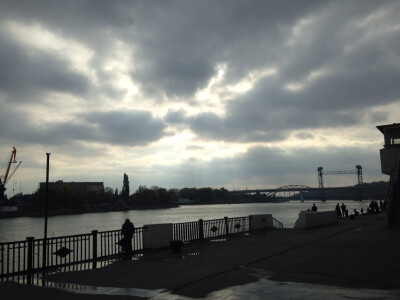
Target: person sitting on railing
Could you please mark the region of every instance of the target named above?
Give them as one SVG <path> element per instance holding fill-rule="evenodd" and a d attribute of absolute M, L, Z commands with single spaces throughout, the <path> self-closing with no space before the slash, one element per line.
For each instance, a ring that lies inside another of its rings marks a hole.
<path fill-rule="evenodd" d="M 130 255 L 132 254 L 132 240 L 134 232 L 135 232 L 135 228 L 132 222 L 128 219 L 127 218 L 122 226 L 121 232 L 123 236 L 123 238 L 120 242 L 122 249 L 125 254 Z"/>

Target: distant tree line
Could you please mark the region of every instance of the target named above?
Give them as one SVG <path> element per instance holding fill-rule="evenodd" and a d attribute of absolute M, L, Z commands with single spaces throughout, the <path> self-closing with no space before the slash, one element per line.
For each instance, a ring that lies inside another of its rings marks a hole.
<path fill-rule="evenodd" d="M 226 188 L 213 188 L 209 187 L 197 188 L 168 189 L 156 186 L 148 187 L 141 184 L 133 194 L 129 194 L 129 183 L 128 176 L 124 174 L 123 186 L 120 192 L 107 186 L 101 194 L 93 191 L 86 191 L 78 190 L 67 184 L 61 185 L 61 187 L 56 189 L 49 189 L 49 199 L 48 206 L 49 210 L 61 210 L 102 211 L 128 209 L 160 207 L 169 207 L 178 205 L 182 199 L 185 204 L 241 203 L 258 202 L 269 202 L 274 200 L 267 197 L 264 193 L 244 194 L 230 194 Z M 31 195 L 16 195 L 9 200 L 9 205 L 21 203 L 20 199 L 24 198 L 24 209 L 32 211 L 39 211 L 43 209 L 45 205 L 45 189 L 40 188 Z M 381 188 L 382 191 L 373 190 L 367 195 L 362 195 L 367 198 L 377 196 L 372 193 L 386 191 L 387 182 L 380 182 L 364 183 L 365 187 L 371 186 Z M 342 199 L 346 199 L 344 194 Z"/>
<path fill-rule="evenodd" d="M 190 200 L 188 202 L 194 204 L 229 203 L 250 202 L 255 196 L 232 195 L 224 188 L 217 189 L 208 187 L 198 188 L 168 189 L 156 186 L 147 187 L 144 185 L 139 186 L 135 192 L 127 197 L 123 191 L 127 191 L 125 186 L 119 193 L 118 188 L 114 190 L 109 187 L 105 187 L 104 192 L 98 193 L 91 191 L 87 191 L 77 190 L 67 184 L 55 189 L 49 189 L 49 197 L 48 208 L 55 211 L 60 210 L 116 210 L 125 209 L 178 206 L 180 199 Z M 32 194 L 23 196 L 26 210 L 39 211 L 44 208 L 46 196 L 45 189 L 40 188 Z M 17 201 L 16 196 L 10 199 L 13 203 Z"/>

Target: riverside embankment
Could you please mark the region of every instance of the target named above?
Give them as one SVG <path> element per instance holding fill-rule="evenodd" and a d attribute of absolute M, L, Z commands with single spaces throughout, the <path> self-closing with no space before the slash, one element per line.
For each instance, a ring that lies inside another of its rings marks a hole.
<path fill-rule="evenodd" d="M 182 205 L 176 208 L 149 210 L 136 210 L 115 212 L 99 213 L 91 213 L 75 215 L 62 215 L 49 217 L 48 224 L 48 236 L 53 237 L 77 234 L 88 233 L 94 230 L 104 231 L 120 229 L 125 219 L 130 218 L 136 227 L 141 227 L 146 224 L 175 223 L 196 221 L 200 219 L 217 219 L 225 217 L 238 217 L 259 214 L 272 214 L 274 218 L 283 223 L 285 228 L 292 228 L 297 220 L 299 212 L 311 208 L 313 202 L 308 202 L 292 201 L 294 202 L 274 203 L 264 203 L 204 205 Z M 32 217 L 23 217 L 19 218 L 0 219 L 0 242 L 7 242 L 25 240 L 29 235 L 38 238 L 43 237 L 44 218 Z M 354 209 L 366 211 L 370 201 L 343 201 L 351 213 Z M 334 210 L 337 202 L 331 201 L 322 202 L 315 202 L 318 207 L 318 211 L 323 211 Z"/>
<path fill-rule="evenodd" d="M 184 246 L 182 253 L 173 253 L 168 249 L 147 252 L 139 260 L 119 261 L 100 269 L 56 274 L 45 278 L 47 283 L 58 283 L 59 289 L 4 283 L 0 284 L 0 294 L 15 299 L 111 299 L 141 299 L 146 298 L 159 299 L 210 298 L 243 299 L 251 297 L 253 299 L 298 299 L 309 298 L 320 299 L 328 297 L 335 299 L 350 297 L 361 299 L 400 299 L 400 229 L 386 229 L 385 215 L 359 216 L 354 220 L 348 219 L 340 220 L 339 224 L 306 230 L 288 229 L 269 229 L 218 239 L 192 242 Z M 63 283 L 73 283 L 77 286 L 69 285 L 69 289 L 64 289 Z"/>

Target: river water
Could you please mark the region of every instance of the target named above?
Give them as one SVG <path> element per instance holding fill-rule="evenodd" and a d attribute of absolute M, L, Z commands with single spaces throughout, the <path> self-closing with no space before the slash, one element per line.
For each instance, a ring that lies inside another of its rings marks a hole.
<path fill-rule="evenodd" d="M 310 209 L 313 203 L 315 202 L 319 211 L 323 211 L 334 210 L 337 203 L 345 203 L 350 213 L 354 209 L 360 210 L 362 207 L 365 212 L 370 201 L 329 201 L 323 202 L 307 201 L 303 202 L 297 201 L 289 201 L 291 202 L 275 203 L 226 204 L 206 205 L 183 205 L 177 208 L 146 210 L 135 210 L 120 212 L 94 213 L 72 215 L 54 216 L 48 218 L 48 237 L 52 237 L 78 234 L 89 233 L 93 230 L 105 231 L 110 230 L 120 229 L 125 219 L 130 218 L 137 228 L 147 224 L 176 223 L 195 221 L 202 219 L 207 220 L 218 219 L 225 217 L 241 217 L 258 214 L 271 214 L 274 218 L 283 223 L 285 228 L 292 228 L 294 225 L 300 211 Z M 0 219 L 0 242 L 20 241 L 25 240 L 27 236 L 32 236 L 36 238 L 43 238 L 44 226 L 44 218 L 32 217 L 19 217 L 21 218 Z"/>

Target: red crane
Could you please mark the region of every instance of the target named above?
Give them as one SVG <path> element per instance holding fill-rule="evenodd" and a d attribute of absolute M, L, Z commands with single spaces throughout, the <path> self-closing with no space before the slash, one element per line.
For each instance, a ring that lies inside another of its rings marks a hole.
<path fill-rule="evenodd" d="M 16 149 L 14 146 L 11 152 L 10 158 L 6 161 L 7 165 L 4 174 L 0 175 L 0 199 L 1 198 L 5 196 L 1 194 L 4 194 L 5 188 L 5 186 L 15 173 L 17 169 L 18 169 L 22 162 L 22 161 L 17 162 L 16 159 Z M 11 164 L 16 164 L 13 169 L 12 169 L 10 174 Z"/>

